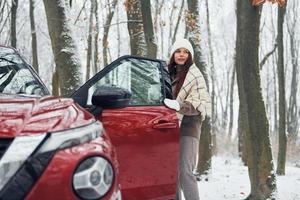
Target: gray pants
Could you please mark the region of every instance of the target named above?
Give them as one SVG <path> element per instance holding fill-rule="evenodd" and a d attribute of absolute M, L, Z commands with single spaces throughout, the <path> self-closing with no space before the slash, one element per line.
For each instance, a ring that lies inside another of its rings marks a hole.
<path fill-rule="evenodd" d="M 182 190 L 185 200 L 198 200 L 200 199 L 199 194 L 196 177 L 194 176 L 193 171 L 195 167 L 198 152 L 198 148 L 199 142 L 197 138 L 189 136 L 181 136 L 180 139 L 180 146 L 179 159 L 178 176 L 177 181 L 176 200 L 181 200 L 181 190 Z"/>

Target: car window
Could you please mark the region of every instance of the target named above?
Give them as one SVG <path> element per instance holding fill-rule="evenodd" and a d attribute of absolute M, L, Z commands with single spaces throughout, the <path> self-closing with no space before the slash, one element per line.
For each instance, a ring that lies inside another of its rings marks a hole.
<path fill-rule="evenodd" d="M 40 83 L 30 70 L 29 67 L 20 57 L 15 51 L 9 48 L 0 47 L 0 93 L 15 94 L 41 95 L 40 96 L 45 94 L 44 86 Z"/>
<path fill-rule="evenodd" d="M 132 58 L 128 58 L 121 61 L 109 72 L 89 88 L 88 95 L 87 105 L 91 105 L 91 98 L 95 90 L 98 86 L 107 85 L 112 85 L 124 88 L 128 90 L 132 93 L 132 96 L 129 105 L 154 105 L 161 104 L 163 98 L 162 85 L 161 81 L 162 77 L 160 69 L 160 63 L 155 61 L 138 59 Z"/>

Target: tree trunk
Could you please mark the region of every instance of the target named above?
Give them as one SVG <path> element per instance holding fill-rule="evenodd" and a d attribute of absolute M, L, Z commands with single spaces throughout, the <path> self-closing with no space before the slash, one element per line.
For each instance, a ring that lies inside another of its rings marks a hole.
<path fill-rule="evenodd" d="M 239 96 L 242 89 L 243 91 L 240 97 L 240 102 L 245 102 L 249 131 L 246 131 L 246 135 L 245 139 L 250 143 L 246 143 L 247 153 L 247 162 L 251 187 L 251 192 L 247 198 L 250 200 L 257 200 L 274 199 L 273 195 L 276 190 L 276 186 L 273 162 L 270 144 L 269 133 L 269 127 L 261 91 L 261 85 L 260 81 L 258 53 L 260 20 L 261 7 L 252 7 L 250 1 L 238 0 L 237 3 L 237 16 L 238 14 L 237 31 L 236 58 L 236 62 L 238 79 L 238 83 L 242 82 L 242 85 L 239 85 Z"/>
<path fill-rule="evenodd" d="M 31 40 L 32 46 L 32 57 L 33 59 L 32 64 L 37 73 L 39 73 L 38 62 L 38 58 L 37 43 L 37 39 L 35 26 L 34 9 L 34 0 L 30 0 L 30 20 L 31 30 L 32 42 Z"/>
<path fill-rule="evenodd" d="M 109 10 L 106 20 L 104 28 L 104 33 L 102 42 L 103 50 L 103 59 L 104 65 L 105 67 L 108 63 L 108 35 L 110 27 L 111 22 L 115 11 L 116 3 L 117 5 L 117 0 L 115 0 L 112 2 L 112 6 Z"/>
<path fill-rule="evenodd" d="M 100 69 L 98 56 L 99 52 L 98 46 L 99 30 L 99 25 L 98 8 L 98 2 L 99 1 L 95 0 L 94 16 L 95 16 L 95 33 L 93 39 L 94 43 L 93 43 L 94 45 L 93 50 L 94 48 L 93 55 L 93 75 L 97 73 L 99 70 Z"/>
<path fill-rule="evenodd" d="M 155 0 L 155 4 L 154 19 L 154 33 L 155 31 L 158 35 L 158 25 L 160 25 L 161 29 L 160 28 L 161 38 L 160 36 L 161 40 L 161 42 L 160 49 L 161 47 L 160 54 L 160 55 L 164 55 L 164 45 L 162 45 L 163 41 L 162 33 L 163 29 L 162 24 L 163 24 L 161 19 L 162 15 L 161 14 L 164 3 L 163 1 Z"/>
<path fill-rule="evenodd" d="M 279 99 L 279 134 L 278 132 L 279 137 L 279 141 L 277 163 L 277 168 L 276 173 L 279 175 L 284 175 L 285 173 L 286 151 L 286 145 L 287 141 L 286 132 L 286 115 L 285 86 L 285 82 L 284 61 L 284 56 L 283 35 L 283 27 L 284 19 L 286 8 L 286 3 L 283 8 L 282 8 L 278 6 L 278 25 L 277 23 L 278 29 L 277 43 L 278 45 L 278 61 L 277 65 L 278 71 L 278 77 Z"/>
<path fill-rule="evenodd" d="M 244 86 L 244 82 L 242 76 L 242 70 L 240 66 L 243 58 L 242 58 L 240 54 L 238 54 L 239 50 L 244 47 L 241 46 L 243 41 L 243 34 L 240 30 L 243 22 L 242 18 L 243 20 L 241 4 L 238 0 L 236 12 L 237 18 L 236 45 L 235 66 L 234 66 L 236 71 L 239 99 L 239 103 L 238 124 L 238 149 L 239 155 L 243 161 L 244 165 L 247 165 L 247 161 L 249 150 L 250 145 L 249 144 L 249 140 L 247 144 L 247 140 L 246 135 L 249 135 L 249 130 L 248 117 L 246 105 L 246 99 Z"/>
<path fill-rule="evenodd" d="M 238 148 L 239 158 L 240 156 L 245 166 L 247 165 L 247 160 L 249 151 L 248 147 L 249 145 L 247 141 L 246 135 L 249 134 L 248 115 L 247 116 L 245 101 L 242 100 L 246 97 L 245 96 L 241 90 L 243 90 L 243 87 L 240 82 L 242 80 L 239 80 L 241 75 L 238 75 L 239 98 L 240 102 L 239 108 L 238 123 Z"/>
<path fill-rule="evenodd" d="M 157 46 L 153 28 L 152 18 L 151 11 L 151 5 L 150 0 L 141 0 L 141 7 L 143 24 L 145 37 L 146 42 L 147 46 L 147 57 L 152 58 L 156 58 L 157 50 Z"/>
<path fill-rule="evenodd" d="M 173 44 L 175 42 L 177 33 L 178 31 L 179 24 L 182 16 L 184 14 L 182 14 L 184 6 L 185 0 L 182 0 L 180 8 L 176 22 L 176 23 L 173 34 L 172 38 L 172 42 L 171 43 Z"/>
<path fill-rule="evenodd" d="M 4 13 L 6 6 L 7 2 L 6 0 L 4 1 L 0 1 L 0 23 L 1 25 L 0 30 L 0 34 L 2 33 L 3 29 L 4 28 L 7 21 L 9 15 L 5 16 L 7 17 L 4 16 L 5 12 Z M 1 40 L 0 42 L 2 42 Z"/>
<path fill-rule="evenodd" d="M 287 130 L 290 144 L 292 144 L 288 146 L 294 147 L 297 139 L 299 127 L 299 122 L 298 111 L 299 109 L 297 105 L 298 100 L 297 99 L 299 79 L 298 80 L 299 75 L 298 62 L 300 41 L 297 41 L 297 34 L 296 32 L 297 28 L 296 23 L 297 25 L 298 13 L 298 2 L 296 1 L 292 2 L 291 0 L 291 3 L 289 7 L 290 15 L 285 19 L 287 19 L 289 38 L 290 44 L 290 48 L 292 64 L 292 70 L 291 89 L 289 98 L 289 102 L 287 116 Z"/>
<path fill-rule="evenodd" d="M 273 61 L 273 71 L 274 85 L 273 83 L 274 89 L 273 88 L 274 94 L 274 100 L 273 104 L 274 108 L 274 120 L 273 125 L 274 123 L 274 128 L 273 132 L 275 139 L 276 142 L 278 138 L 277 135 L 278 137 L 278 101 L 277 86 L 276 81 L 277 83 L 277 76 L 276 78 L 277 72 L 276 66 L 277 64 L 277 58 L 278 60 L 276 53 L 275 55 L 275 59 Z"/>
<path fill-rule="evenodd" d="M 210 118 L 206 118 L 203 122 L 203 124 L 201 130 L 201 137 L 199 143 L 199 147 L 198 160 L 196 172 L 197 172 L 198 180 L 201 176 L 202 175 L 207 175 L 209 172 L 211 168 L 212 150 L 212 145 L 211 147 L 212 142 L 211 131 L 211 127 Z"/>
<path fill-rule="evenodd" d="M 60 82 L 60 89 L 61 95 L 67 96 L 71 95 L 74 90 L 81 86 L 82 82 L 81 65 L 76 53 L 77 53 L 76 44 L 72 37 L 71 29 L 70 29 L 68 24 L 70 21 L 68 17 L 68 9 L 64 0 L 44 0 L 44 3 L 48 25 L 49 33 L 51 40 L 53 53 Z"/>
<path fill-rule="evenodd" d="M 89 23 L 89 30 L 87 42 L 87 48 L 86 71 L 86 81 L 89 80 L 90 76 L 91 69 L 92 57 L 92 47 L 93 29 L 93 24 L 94 26 L 93 20 L 93 16 L 95 5 L 95 0 L 91 0 L 90 14 Z"/>
<path fill-rule="evenodd" d="M 233 120 L 233 116 L 234 112 L 233 109 L 234 105 L 233 104 L 234 96 L 233 98 L 234 93 L 235 77 L 236 71 L 235 66 L 233 66 L 231 78 L 230 87 L 229 93 L 230 91 L 230 98 L 229 96 L 230 100 L 229 99 L 230 103 L 229 105 L 230 109 L 230 114 L 229 123 L 228 134 L 228 138 L 230 141 L 232 136 Z"/>
<path fill-rule="evenodd" d="M 211 116 L 212 136 L 212 148 L 213 154 L 217 154 L 217 136 L 216 138 L 217 130 L 216 124 L 217 122 L 216 102 L 215 87 L 215 79 L 216 75 L 215 73 L 214 56 L 211 39 L 212 35 L 211 37 L 210 20 L 210 16 L 209 9 L 208 0 L 205 0 L 206 12 L 206 21 L 208 36 L 208 46 L 209 50 L 211 74 L 211 84 L 212 82 L 211 92 L 212 112 Z"/>
<path fill-rule="evenodd" d="M 125 4 L 127 13 L 128 23 L 127 23 L 129 35 L 130 35 L 130 45 L 131 53 L 132 55 L 141 56 L 146 56 L 147 54 L 147 47 L 143 26 L 142 16 L 141 5 L 141 0 L 126 0 Z"/>
<path fill-rule="evenodd" d="M 52 95 L 55 96 L 59 96 L 60 94 L 59 87 L 60 89 L 59 82 L 59 76 L 57 70 L 55 70 L 54 74 L 53 72 L 52 81 Z"/>
<path fill-rule="evenodd" d="M 194 60 L 196 64 L 199 68 L 203 75 L 205 79 L 208 89 L 209 87 L 208 76 L 206 72 L 206 65 L 203 59 L 201 50 L 200 45 L 200 32 L 199 11 L 199 5 L 197 0 L 188 0 L 188 8 L 189 12 L 186 23 L 186 27 L 188 34 L 188 38 L 193 46 L 195 53 Z M 201 175 L 206 173 L 210 170 L 211 166 L 211 158 L 212 154 L 211 143 L 211 119 L 207 117 L 202 126 L 199 147 L 198 159 L 197 174 Z"/>
<path fill-rule="evenodd" d="M 277 52 L 273 54 L 271 61 L 271 65 L 268 69 L 270 76 L 268 76 L 271 81 L 271 84 L 268 84 L 268 86 L 272 92 L 272 95 L 273 99 L 271 98 L 270 97 L 271 101 L 267 107 L 268 108 L 269 106 L 270 112 L 270 116 L 273 116 L 272 124 L 272 126 L 270 126 L 270 131 L 272 138 L 274 144 L 277 144 L 278 136 L 277 138 L 278 128 L 278 111 L 277 107 L 278 103 L 277 98 L 278 100 L 277 89 Z M 277 33 L 276 29 L 277 23 L 277 17 L 276 19 L 272 18 L 271 20 L 272 40 L 274 40 L 276 41 Z M 276 44 L 275 44 L 277 47 L 276 50 L 278 47 L 277 42 Z"/>
<path fill-rule="evenodd" d="M 16 48 L 17 44 L 16 26 L 17 15 L 18 1 L 19 0 L 12 0 L 11 13 L 11 46 Z"/>
<path fill-rule="evenodd" d="M 118 5 L 117 7 L 117 11 L 116 9 L 117 13 L 117 20 L 116 18 L 117 26 L 117 53 L 118 51 L 117 56 L 118 57 L 120 57 L 121 51 L 121 38 L 120 23 L 120 16 L 119 14 L 120 10 Z"/>

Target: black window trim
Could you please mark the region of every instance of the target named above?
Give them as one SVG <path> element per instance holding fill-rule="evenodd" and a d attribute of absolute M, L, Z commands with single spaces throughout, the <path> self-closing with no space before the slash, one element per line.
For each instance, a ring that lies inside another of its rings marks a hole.
<path fill-rule="evenodd" d="M 124 55 L 115 60 L 106 66 L 100 71 L 97 73 L 72 94 L 71 93 L 70 98 L 73 98 L 75 102 L 77 102 L 80 106 L 84 107 L 88 107 L 87 104 L 88 91 L 89 89 L 94 83 L 102 78 L 108 73 L 112 70 L 116 68 L 120 62 L 124 60 L 133 58 L 134 59 L 140 59 L 157 62 L 159 63 L 159 68 L 161 75 L 162 90 L 163 98 L 167 98 L 166 89 L 166 82 L 169 78 L 168 79 L 167 72 L 165 66 L 165 61 L 158 59 L 153 59 L 145 57 L 128 55 Z M 162 103 L 155 105 L 129 105 L 129 107 L 148 106 L 160 106 L 164 104 Z"/>

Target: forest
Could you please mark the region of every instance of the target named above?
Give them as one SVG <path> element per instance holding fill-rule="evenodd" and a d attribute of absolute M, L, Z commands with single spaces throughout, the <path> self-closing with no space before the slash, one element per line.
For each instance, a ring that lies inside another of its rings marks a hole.
<path fill-rule="evenodd" d="M 211 95 L 212 107 L 212 116 L 204 121 L 200 142 L 197 171 L 199 178 L 211 173 L 212 159 L 217 155 L 229 155 L 240 157 L 243 164 L 248 167 L 251 191 L 247 198 L 255 200 L 268 199 L 276 199 L 276 176 L 285 176 L 287 163 L 300 169 L 300 89 L 299 76 L 300 18 L 299 14 L 300 4 L 298 0 L 167 0 L 0 0 L 0 45 L 15 47 L 34 68 L 55 96 L 69 96 L 76 89 L 111 62 L 123 55 L 133 55 L 161 59 L 168 61 L 170 48 L 176 38 L 188 38 L 195 50 L 195 62 L 203 74 Z"/>

